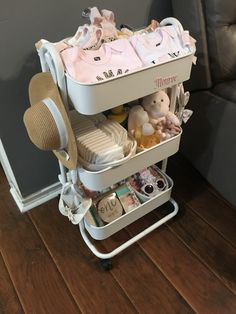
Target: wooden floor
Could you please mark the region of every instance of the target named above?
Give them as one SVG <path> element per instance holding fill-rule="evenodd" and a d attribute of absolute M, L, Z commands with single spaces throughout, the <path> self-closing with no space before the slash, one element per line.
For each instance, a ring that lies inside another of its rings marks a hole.
<path fill-rule="evenodd" d="M 2 169 L 0 170 L 0 313 L 48 313 L 52 314 L 89 313 L 192 313 L 217 313 L 224 314 L 236 313 L 236 210 L 223 201 L 182 157 L 178 155 L 169 159 L 168 172 L 175 182 L 173 196 L 179 204 L 180 212 L 173 220 L 156 230 L 134 245 L 113 259 L 113 270 L 106 272 L 101 269 L 98 259 L 90 252 L 81 238 L 78 228 L 72 225 L 58 212 L 56 199 L 32 210 L 26 214 L 20 214 L 10 194 Z M 99 243 L 99 247 L 104 250 L 110 250 L 154 221 L 160 215 L 168 210 L 164 205 L 161 209 L 154 211 L 112 237 Z"/>

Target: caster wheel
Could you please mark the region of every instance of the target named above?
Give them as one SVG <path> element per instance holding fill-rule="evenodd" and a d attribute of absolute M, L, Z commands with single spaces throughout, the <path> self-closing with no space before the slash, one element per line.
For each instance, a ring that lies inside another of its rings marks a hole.
<path fill-rule="evenodd" d="M 112 269 L 112 263 L 110 259 L 101 259 L 100 262 L 101 266 L 103 270 L 108 271 Z"/>

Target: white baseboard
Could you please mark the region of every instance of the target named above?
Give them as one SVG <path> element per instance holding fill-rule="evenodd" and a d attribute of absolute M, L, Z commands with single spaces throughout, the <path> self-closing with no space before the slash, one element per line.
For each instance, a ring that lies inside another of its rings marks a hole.
<path fill-rule="evenodd" d="M 22 197 L 21 194 L 19 187 L 17 182 L 10 164 L 5 150 L 2 142 L 0 137 L 0 162 L 2 166 L 8 181 L 10 186 L 14 186 L 14 188 L 19 196 Z"/>
<path fill-rule="evenodd" d="M 23 213 L 46 202 L 56 197 L 60 194 L 62 186 L 60 182 L 58 182 L 41 190 L 35 193 L 24 198 L 20 195 L 14 187 L 15 186 L 11 186 L 10 191 L 20 211 Z"/>
<path fill-rule="evenodd" d="M 8 182 L 10 186 L 10 191 L 20 211 L 23 213 L 46 202 L 51 199 L 55 198 L 60 194 L 62 186 L 60 182 L 58 182 L 43 189 L 37 192 L 26 197 L 22 196 L 16 179 L 10 164 L 5 150 L 2 143 L 0 138 L 0 162 L 6 175 Z"/>

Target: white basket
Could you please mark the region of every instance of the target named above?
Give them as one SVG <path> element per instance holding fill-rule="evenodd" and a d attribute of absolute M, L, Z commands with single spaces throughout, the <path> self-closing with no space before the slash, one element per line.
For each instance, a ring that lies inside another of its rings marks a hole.
<path fill-rule="evenodd" d="M 120 181 L 125 178 L 126 178 L 142 169 L 143 169 L 156 163 L 174 154 L 178 151 L 179 147 L 182 130 L 179 134 L 172 138 L 162 142 L 160 144 L 156 145 L 151 148 L 138 153 L 134 156 L 130 158 L 127 162 L 117 167 L 109 168 L 99 171 L 89 171 L 82 168 L 78 168 L 80 180 L 86 187 L 92 190 L 101 190 L 111 186 L 113 184 Z"/>
<path fill-rule="evenodd" d="M 38 51 L 43 71 L 50 71 L 55 81 L 58 85 L 62 94 L 63 100 L 67 99 L 70 104 L 79 112 L 83 114 L 89 115 L 98 113 L 145 96 L 166 88 L 171 87 L 189 79 L 191 71 L 193 58 L 194 53 L 190 53 L 185 56 L 182 56 L 162 64 L 152 65 L 130 73 L 125 74 L 99 82 L 91 84 L 87 84 L 76 81 L 67 74 L 64 73 L 64 67 L 60 56 L 52 42 L 44 41 L 41 48 Z"/>
<path fill-rule="evenodd" d="M 173 182 L 171 178 L 165 174 L 164 174 L 169 184 L 169 188 L 163 191 L 156 196 L 151 199 L 143 204 L 142 204 L 133 210 L 119 217 L 119 218 L 104 226 L 100 227 L 95 226 L 90 224 L 86 221 L 86 217 L 84 218 L 85 226 L 91 237 L 97 240 L 102 240 L 108 237 L 117 232 L 125 227 L 153 210 L 159 206 L 160 206 L 169 200 L 171 196 L 171 192 L 173 187 Z"/>
<path fill-rule="evenodd" d="M 67 74 L 65 76 L 69 101 L 75 108 L 80 113 L 89 115 L 98 113 L 142 97 L 153 93 L 165 88 L 167 88 L 189 79 L 192 65 L 192 54 L 175 59 L 163 64 L 150 66 L 131 73 L 122 75 L 118 77 L 109 79 L 104 82 L 99 82 L 95 84 L 83 84 L 73 79 Z"/>

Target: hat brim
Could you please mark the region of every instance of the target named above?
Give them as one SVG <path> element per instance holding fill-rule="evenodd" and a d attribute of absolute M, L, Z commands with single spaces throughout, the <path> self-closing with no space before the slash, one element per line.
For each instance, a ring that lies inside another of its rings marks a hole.
<path fill-rule="evenodd" d="M 62 151 L 58 151 L 54 150 L 53 151 L 57 158 L 61 161 L 63 165 L 69 169 L 74 169 L 77 167 L 78 157 L 78 153 L 77 148 L 76 141 L 72 127 L 63 103 L 57 86 L 54 82 L 52 76 L 49 72 L 43 72 L 35 75 L 31 80 L 29 86 L 29 96 L 31 107 L 46 98 L 51 98 L 57 106 L 60 112 L 65 124 L 66 129 L 68 136 L 68 144 L 64 149 L 68 155 L 70 159 L 66 158 L 66 154 Z"/>

